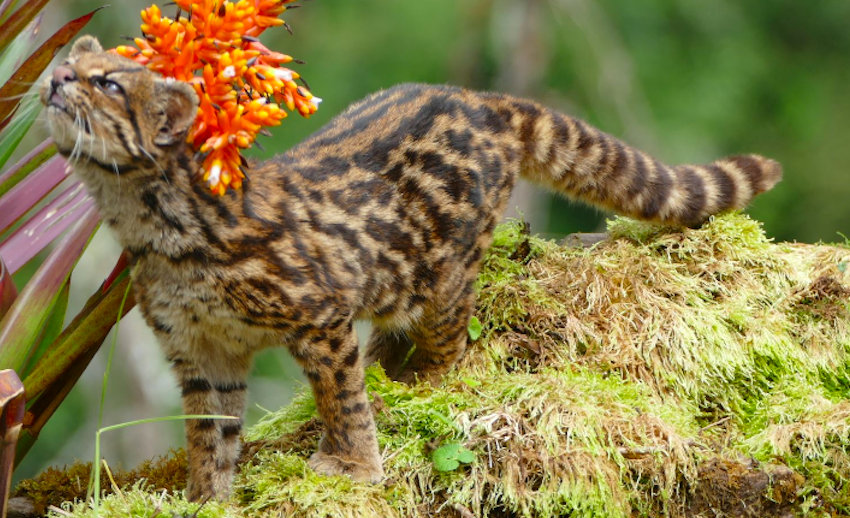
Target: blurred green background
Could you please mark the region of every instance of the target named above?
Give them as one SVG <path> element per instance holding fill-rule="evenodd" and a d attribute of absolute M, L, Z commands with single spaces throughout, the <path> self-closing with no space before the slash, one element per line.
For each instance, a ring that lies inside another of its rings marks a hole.
<path fill-rule="evenodd" d="M 780 160 L 785 166 L 785 180 L 773 191 L 759 198 L 748 212 L 764 222 L 768 234 L 780 240 L 843 241 L 838 232 L 850 235 L 850 182 L 844 179 L 850 170 L 850 2 L 843 0 L 798 1 L 654 0 L 313 0 L 284 15 L 296 34 L 277 28 L 263 37 L 268 46 L 309 62 L 296 67 L 325 102 L 310 121 L 293 115 L 264 142 L 267 156 L 296 144 L 352 102 L 372 92 L 403 82 L 449 83 L 477 89 L 498 90 L 531 97 L 583 119 L 670 162 L 701 162 L 732 153 L 755 152 Z M 151 335 L 135 311 L 122 323 L 105 412 L 105 424 L 179 413 L 179 393 Z M 46 466 L 92 457 L 101 378 L 105 364 L 103 350 L 45 431 L 17 476 L 32 476 Z M 516 194 L 511 211 L 523 213 L 537 233 L 553 236 L 602 228 L 605 215 L 552 197 L 526 185 Z M 138 426 L 105 438 L 104 455 L 112 466 L 130 467 L 140 460 L 183 444 L 181 423 Z M 275 408 L 286 403 L 302 379 L 283 349 L 261 354 L 250 384 L 252 407 L 249 424 L 263 414 L 259 407 Z M 101 231 L 75 273 L 70 315 L 98 285 L 120 252 L 112 237 Z M 122 43 L 120 35 L 139 35 L 139 10 L 149 2 L 119 0 L 97 14 L 87 30 L 110 48 Z M 55 0 L 48 6 L 44 29 L 58 28 L 61 24 L 102 4 L 89 0 Z M 46 135 L 42 124 L 30 138 L 33 145 Z"/>

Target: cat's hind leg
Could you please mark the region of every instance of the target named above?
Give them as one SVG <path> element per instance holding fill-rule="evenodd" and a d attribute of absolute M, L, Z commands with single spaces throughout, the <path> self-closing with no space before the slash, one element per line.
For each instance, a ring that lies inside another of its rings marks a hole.
<path fill-rule="evenodd" d="M 417 379 L 435 383 L 462 357 L 467 347 L 468 333 L 467 328 L 475 306 L 475 292 L 471 281 L 466 281 L 463 287 L 448 294 L 424 313 L 422 317 L 407 333 L 415 344 L 415 349 L 397 377 L 398 381 L 411 382 Z"/>
<path fill-rule="evenodd" d="M 403 364 L 414 344 L 407 335 L 405 331 L 382 328 L 375 326 L 372 330 L 365 348 L 364 365 L 369 366 L 378 361 L 390 379 L 396 379 L 401 370 Z"/>
<path fill-rule="evenodd" d="M 334 327 L 315 328 L 304 331 L 302 340 L 290 347 L 292 354 L 301 365 L 312 387 L 318 411 L 324 425 L 324 432 L 317 451 L 310 458 L 308 465 L 319 473 L 330 475 L 347 475 L 356 481 L 378 483 L 383 477 L 382 461 L 378 446 L 372 410 L 365 389 L 363 364 L 360 355 L 357 338 L 351 321 L 344 321 Z"/>

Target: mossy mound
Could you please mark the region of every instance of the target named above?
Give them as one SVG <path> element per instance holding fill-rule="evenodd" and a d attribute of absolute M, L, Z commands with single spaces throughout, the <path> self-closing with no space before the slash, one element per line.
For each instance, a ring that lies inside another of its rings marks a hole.
<path fill-rule="evenodd" d="M 620 218 L 609 223 L 609 239 L 586 251 L 527 236 L 521 223 L 500 226 L 480 276 L 478 317 L 484 330 L 460 365 L 437 387 L 392 383 L 378 367 L 369 368 L 366 385 L 372 394 L 387 476 L 386 485 L 355 484 L 345 477 L 319 477 L 305 465 L 321 434 L 309 393 L 264 419 L 247 433 L 247 455 L 232 503 L 204 505 L 197 517 L 276 516 L 331 517 L 444 517 L 840 516 L 850 512 L 850 247 L 769 242 L 757 223 L 739 214 L 719 216 L 697 230 L 670 231 Z M 154 497 L 137 487 L 104 499 L 100 517 L 150 516 L 158 507 L 166 516 L 191 514 L 197 509 L 177 496 Z M 50 516 L 94 516 L 87 505 L 78 503 Z"/>

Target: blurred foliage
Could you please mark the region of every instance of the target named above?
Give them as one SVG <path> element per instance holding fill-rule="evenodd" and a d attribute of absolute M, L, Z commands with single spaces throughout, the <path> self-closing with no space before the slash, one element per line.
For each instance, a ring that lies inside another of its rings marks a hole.
<path fill-rule="evenodd" d="M 294 36 L 280 30 L 264 34 L 266 46 L 309 61 L 297 69 L 325 103 L 309 121 L 291 118 L 262 142 L 267 151 L 254 150 L 254 156 L 264 157 L 287 150 L 353 102 L 370 93 L 403 82 L 450 83 L 478 89 L 499 90 L 532 97 L 592 123 L 672 163 L 707 161 L 730 153 L 755 152 L 780 160 L 785 166 L 785 179 L 775 190 L 759 198 L 749 212 L 764 223 L 768 235 L 782 240 L 839 241 L 838 231 L 850 235 L 850 182 L 843 180 L 850 169 L 850 98 L 846 93 L 850 78 L 850 3 L 845 0 L 744 2 L 726 0 L 435 0 L 313 0 L 282 16 L 293 26 Z M 146 362 L 158 377 L 135 374 L 117 378 L 110 397 L 116 410 L 111 422 L 176 412 L 177 391 L 172 384 L 154 389 L 145 385 L 169 379 L 149 333 L 140 335 L 151 358 L 131 357 L 127 370 Z M 83 382 L 39 440 L 43 455 L 27 466 L 31 475 L 73 436 L 78 447 L 81 430 L 90 430 L 97 410 Z M 252 382 L 252 401 L 267 405 L 285 405 L 293 383 L 283 378 L 294 373 L 282 351 L 264 353 Z M 120 35 L 139 35 L 139 12 L 149 1 L 125 0 L 100 13 L 86 28 L 110 47 L 121 43 Z M 536 232 L 557 234 L 601 228 L 604 214 L 556 199 L 532 228 Z M 102 5 L 96 0 L 54 0 L 46 23 L 60 24 Z M 160 453 L 175 445 L 179 424 L 166 433 L 153 432 L 143 440 L 161 439 Z M 151 409 L 152 399 L 173 391 L 169 409 Z M 543 193 L 532 201 L 535 207 L 550 206 Z M 140 442 L 125 440 L 129 450 Z M 89 451 L 80 451 L 76 456 L 87 458 Z"/>

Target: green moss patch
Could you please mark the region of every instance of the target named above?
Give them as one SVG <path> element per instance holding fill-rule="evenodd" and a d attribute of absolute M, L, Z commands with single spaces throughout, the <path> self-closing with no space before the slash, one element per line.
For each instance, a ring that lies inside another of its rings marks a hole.
<path fill-rule="evenodd" d="M 757 223 L 740 214 L 717 216 L 700 229 L 668 230 L 621 218 L 609 222 L 609 238 L 590 249 L 576 249 L 532 237 L 520 222 L 499 227 L 478 282 L 481 334 L 459 366 L 437 386 L 399 384 L 388 379 L 378 366 L 369 368 L 367 377 L 388 479 L 380 486 L 357 484 L 344 477 L 319 477 L 305 465 L 322 432 L 310 394 L 304 394 L 248 431 L 245 459 L 232 502 L 206 506 L 197 516 L 411 517 L 780 516 L 837 516 L 850 514 L 850 276 L 850 249 L 840 246 L 771 243 Z M 150 516 L 157 507 L 176 515 L 196 510 L 177 494 L 159 498 L 139 487 L 106 498 L 101 516 Z M 91 516 L 91 509 L 81 503 L 64 505 L 66 516 Z M 446 452 L 463 452 L 462 462 L 445 464 Z"/>

